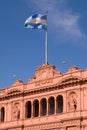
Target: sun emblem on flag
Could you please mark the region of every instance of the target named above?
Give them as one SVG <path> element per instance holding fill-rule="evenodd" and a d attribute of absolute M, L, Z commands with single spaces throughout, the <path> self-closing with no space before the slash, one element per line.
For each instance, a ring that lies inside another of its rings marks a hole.
<path fill-rule="evenodd" d="M 40 18 L 36 18 L 35 20 L 34 18 L 34 23 L 39 24 L 37 23 L 41 23 L 41 19 Z"/>

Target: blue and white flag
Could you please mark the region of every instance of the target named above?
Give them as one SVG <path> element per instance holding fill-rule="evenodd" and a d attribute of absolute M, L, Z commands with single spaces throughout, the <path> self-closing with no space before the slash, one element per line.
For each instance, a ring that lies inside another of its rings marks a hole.
<path fill-rule="evenodd" d="M 25 21 L 24 26 L 27 28 L 40 29 L 45 29 L 46 31 L 47 27 L 47 15 L 37 14 L 35 14 L 31 16 Z"/>

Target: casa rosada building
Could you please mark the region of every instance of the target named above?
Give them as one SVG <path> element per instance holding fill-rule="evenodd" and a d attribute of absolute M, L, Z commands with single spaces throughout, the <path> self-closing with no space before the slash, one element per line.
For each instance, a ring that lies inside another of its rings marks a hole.
<path fill-rule="evenodd" d="M 18 80 L 13 83 L 13 85 L 7 88 L 3 89 L 0 90 L 0 130 L 87 130 L 87 70 L 80 70 L 76 67 L 74 66 L 70 68 L 69 68 L 67 72 L 63 74 L 55 69 L 55 66 L 50 65 L 46 64 L 43 64 L 35 70 L 35 72 L 34 76 L 29 79 L 28 83 L 23 83 L 22 81 Z"/>

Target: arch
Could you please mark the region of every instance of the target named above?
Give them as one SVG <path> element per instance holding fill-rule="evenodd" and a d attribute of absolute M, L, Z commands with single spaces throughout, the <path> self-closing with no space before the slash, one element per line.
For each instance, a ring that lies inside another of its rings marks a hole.
<path fill-rule="evenodd" d="M 54 97 L 50 97 L 48 100 L 48 114 L 50 115 L 54 114 L 55 110 L 55 102 Z"/>
<path fill-rule="evenodd" d="M 27 118 L 31 118 L 31 108 L 32 110 L 31 102 L 29 101 L 27 101 L 25 107 L 25 117 Z"/>
<path fill-rule="evenodd" d="M 3 106 L 1 109 L 1 122 L 4 122 L 5 120 L 5 108 Z"/>
<path fill-rule="evenodd" d="M 39 115 L 39 102 L 36 98 L 36 100 L 34 100 L 33 105 L 33 115 L 34 117 L 38 117 Z"/>
<path fill-rule="evenodd" d="M 43 116 L 47 114 L 47 102 L 45 98 L 44 98 L 42 99 L 41 100 L 41 116 Z"/>
<path fill-rule="evenodd" d="M 56 100 L 57 106 L 57 113 L 62 113 L 63 111 L 63 96 L 62 95 L 58 95 Z"/>

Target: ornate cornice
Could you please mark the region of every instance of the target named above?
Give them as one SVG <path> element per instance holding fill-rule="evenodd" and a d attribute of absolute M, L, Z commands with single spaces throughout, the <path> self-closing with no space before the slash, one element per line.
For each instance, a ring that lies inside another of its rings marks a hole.
<path fill-rule="evenodd" d="M 4 95 L 0 97 L 0 101 L 3 100 L 7 100 L 11 98 L 23 97 L 29 95 L 29 96 L 32 95 L 38 94 L 42 93 L 49 92 L 62 89 L 70 87 L 73 87 L 78 85 L 82 85 L 87 83 L 87 79 L 80 79 L 74 78 L 71 78 L 67 79 L 63 81 L 59 84 L 49 85 L 46 87 L 46 86 L 43 88 L 38 88 L 34 90 L 22 91 L 14 91 L 6 94 L 2 94 Z"/>

